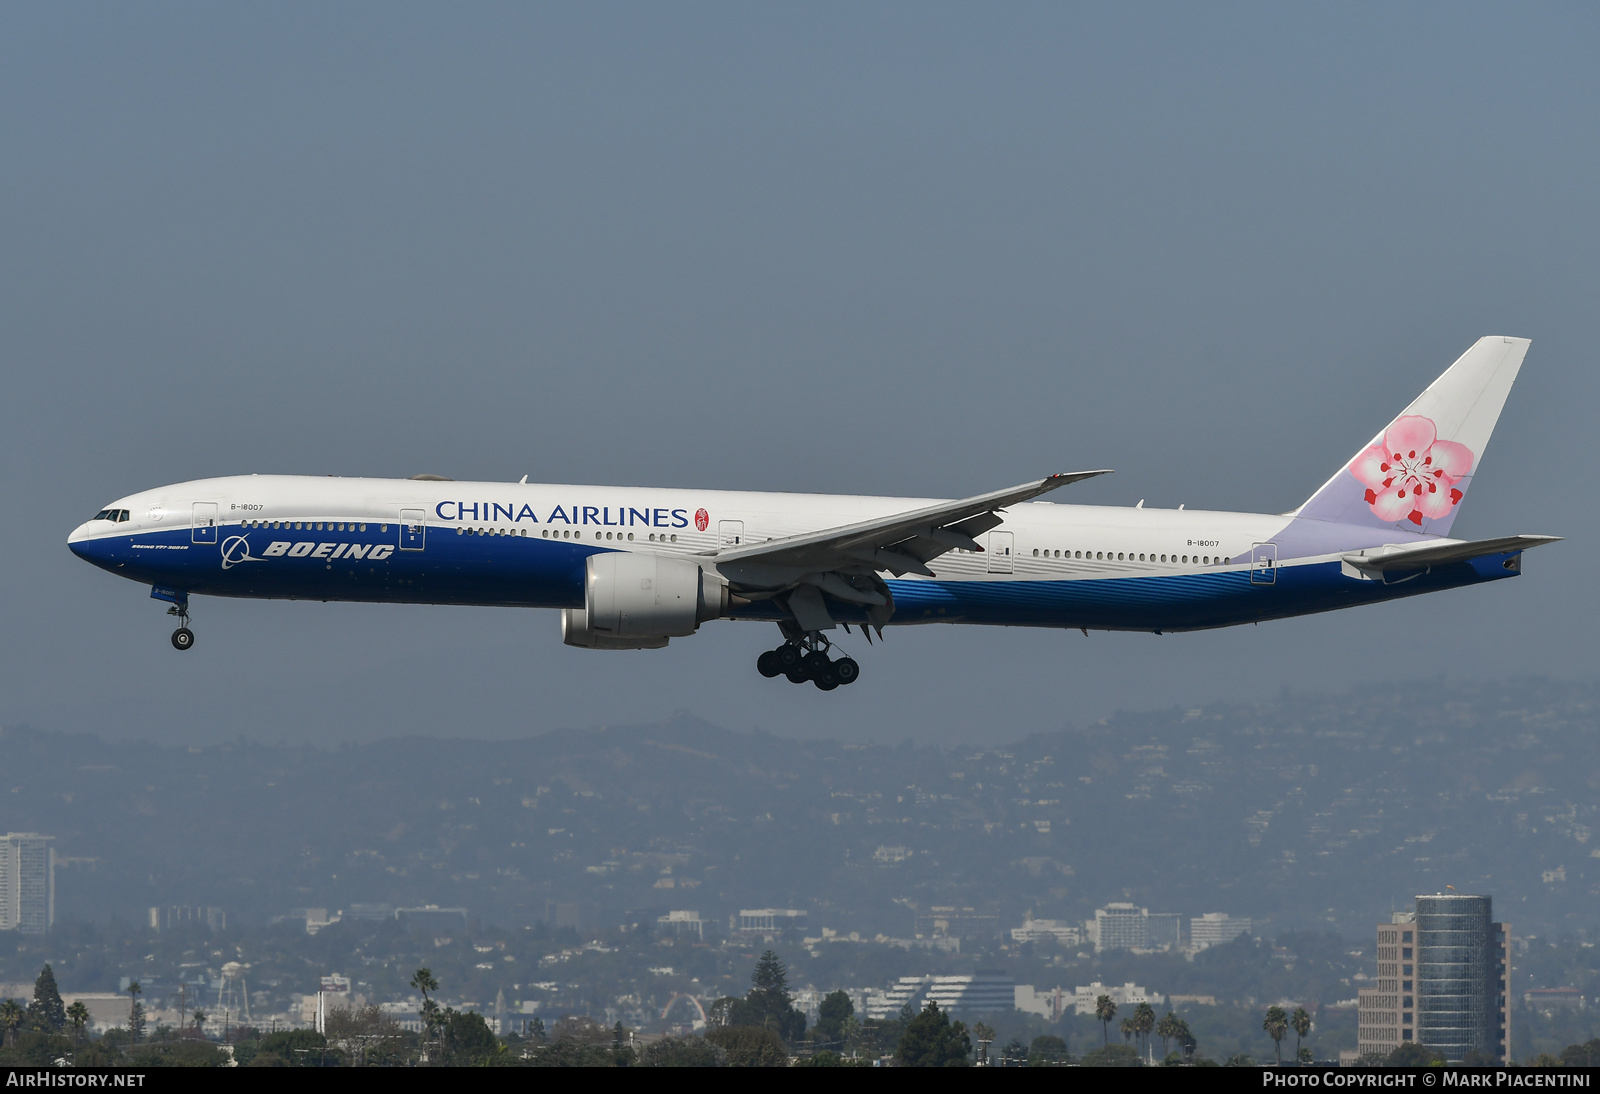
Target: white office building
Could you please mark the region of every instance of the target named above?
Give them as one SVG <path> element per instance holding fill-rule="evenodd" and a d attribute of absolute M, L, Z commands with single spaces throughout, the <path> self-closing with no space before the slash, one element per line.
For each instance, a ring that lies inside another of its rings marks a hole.
<path fill-rule="evenodd" d="M 1096 952 L 1121 949 L 1140 950 L 1147 948 L 1148 910 L 1129 903 L 1113 903 L 1096 910 L 1094 921 L 1089 925 Z"/>
<path fill-rule="evenodd" d="M 1076 1014 L 1094 1016 L 1098 998 L 1103 995 L 1109 996 L 1119 1009 L 1136 1007 L 1140 1003 L 1149 1003 L 1153 1008 L 1162 1005 L 1164 997 L 1131 982 L 1118 986 L 1109 986 L 1097 981 L 1087 986 L 1076 986 L 1072 1000 L 1072 1007 Z"/>
<path fill-rule="evenodd" d="M 0 930 L 15 930 L 28 934 L 44 934 L 52 927 L 55 909 L 53 837 L 29 833 L 8 833 L 0 841 Z"/>
<path fill-rule="evenodd" d="M 1012 928 L 1010 932 L 1013 940 L 1017 942 L 1033 942 L 1045 939 L 1051 939 L 1063 946 L 1080 946 L 1084 940 L 1084 933 L 1083 929 L 1063 921 L 1048 919 L 1026 919 L 1020 927 Z"/>
<path fill-rule="evenodd" d="M 1252 930 L 1251 918 L 1234 916 L 1214 912 L 1190 919 L 1190 946 L 1196 950 L 1233 941 L 1242 934 L 1249 935 Z"/>
<path fill-rule="evenodd" d="M 932 975 L 901 977 L 884 991 L 869 994 L 864 1009 L 866 1017 L 876 1019 L 897 1018 L 907 1002 L 917 1011 L 923 1010 L 929 1002 L 936 1002 L 942 1011 L 960 1016 L 974 1016 L 1012 1010 L 1016 1004 L 1016 985 L 1011 974 L 992 970 L 963 975 Z"/>

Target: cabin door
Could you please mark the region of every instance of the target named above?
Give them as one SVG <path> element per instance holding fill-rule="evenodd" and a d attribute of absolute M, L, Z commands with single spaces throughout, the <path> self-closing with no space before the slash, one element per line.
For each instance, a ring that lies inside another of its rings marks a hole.
<path fill-rule="evenodd" d="M 1252 584 L 1275 584 L 1276 568 L 1276 545 L 1272 543 L 1255 543 L 1252 548 L 1250 559 L 1250 579 Z"/>
<path fill-rule="evenodd" d="M 988 572 L 1010 574 L 1014 569 L 1014 533 L 1007 531 L 994 531 L 989 533 L 989 541 L 986 552 Z"/>
<path fill-rule="evenodd" d="M 192 542 L 196 544 L 216 544 L 218 540 L 218 504 L 210 502 L 198 502 L 193 504 Z"/>
<path fill-rule="evenodd" d="M 405 551 L 423 551 L 425 546 L 425 511 L 421 509 L 402 509 L 400 513 L 399 536 L 399 549 Z"/>

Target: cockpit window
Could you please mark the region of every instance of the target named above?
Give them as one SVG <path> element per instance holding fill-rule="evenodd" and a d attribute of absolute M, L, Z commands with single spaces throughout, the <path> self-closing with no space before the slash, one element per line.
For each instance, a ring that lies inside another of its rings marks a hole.
<path fill-rule="evenodd" d="M 112 519 L 111 515 L 113 511 L 108 509 L 103 509 L 96 514 L 92 519 L 95 520 L 107 520 Z"/>
<path fill-rule="evenodd" d="M 93 519 L 96 520 L 105 520 L 113 522 L 125 522 L 130 520 L 130 511 L 125 509 L 104 509 L 97 513 Z"/>

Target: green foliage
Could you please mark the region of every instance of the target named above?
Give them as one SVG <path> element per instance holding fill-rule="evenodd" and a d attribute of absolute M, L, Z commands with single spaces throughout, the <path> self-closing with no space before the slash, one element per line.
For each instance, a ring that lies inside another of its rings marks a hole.
<path fill-rule="evenodd" d="M 824 1050 L 798 1060 L 794 1066 L 799 1067 L 869 1067 L 873 1065 L 869 1060 L 847 1057 L 830 1050 Z"/>
<path fill-rule="evenodd" d="M 17 1031 L 25 1021 L 26 1011 L 22 1004 L 14 999 L 5 999 L 0 1005 L 0 1025 L 4 1031 L 4 1046 L 9 1047 L 15 1043 Z"/>
<path fill-rule="evenodd" d="M 1108 994 L 1102 994 L 1097 997 L 1095 1007 L 1095 1018 L 1102 1023 L 1103 1031 L 1103 1043 L 1109 1044 L 1109 1023 L 1115 1018 L 1117 1011 L 1117 1006 Z"/>
<path fill-rule="evenodd" d="M 929 1002 L 926 1008 L 908 1023 L 896 1049 L 896 1060 L 900 1067 L 933 1067 L 970 1066 L 971 1045 L 965 1025 L 960 1022 L 951 1022 L 947 1014 L 940 1010 L 936 1002 Z"/>
<path fill-rule="evenodd" d="M 135 1066 L 178 1067 L 228 1067 L 228 1057 L 218 1046 L 203 1040 L 188 1039 L 144 1046 L 129 1054 L 128 1063 Z"/>
<path fill-rule="evenodd" d="M 1269 1007 L 1263 1020 L 1262 1028 L 1273 1039 L 1276 1062 L 1281 1064 L 1281 1043 L 1289 1028 L 1289 1017 L 1286 1011 L 1280 1006 L 1274 1005 Z"/>
<path fill-rule="evenodd" d="M 724 1049 L 701 1038 L 691 1037 L 668 1037 L 650 1044 L 639 1055 L 638 1066 L 651 1067 L 721 1067 L 727 1065 L 728 1053 Z"/>
<path fill-rule="evenodd" d="M 1383 1061 L 1383 1067 L 1423 1067 L 1442 1066 L 1446 1062 L 1442 1054 L 1435 1049 L 1412 1042 L 1407 1042 L 1394 1049 Z"/>
<path fill-rule="evenodd" d="M 36 979 L 32 1003 L 29 1008 L 29 1023 L 34 1029 L 50 1033 L 59 1033 L 65 1028 L 67 1020 L 65 1006 L 61 997 L 50 965 L 46 963 Z"/>
<path fill-rule="evenodd" d="M 1561 1058 L 1565 1065 L 1571 1067 L 1593 1067 L 1600 1066 L 1600 1037 L 1583 1044 L 1573 1044 L 1564 1049 L 1561 1054 Z"/>
<path fill-rule="evenodd" d="M 1079 1062 L 1082 1067 L 1140 1067 L 1139 1053 L 1129 1044 L 1109 1044 L 1084 1055 Z"/>
<path fill-rule="evenodd" d="M 258 1067 L 320 1066 L 327 1055 L 327 1041 L 324 1035 L 311 1030 L 300 1029 L 274 1032 L 259 1039 L 247 1066 Z"/>
<path fill-rule="evenodd" d="M 70 1055 L 73 1047 L 70 1039 L 59 1035 L 24 1032 L 18 1034 L 11 1045 L 0 1050 L 0 1065 L 19 1067 L 50 1066 L 55 1059 Z"/>
<path fill-rule="evenodd" d="M 726 1067 L 785 1067 L 788 1062 L 787 1048 L 776 1031 L 767 1027 L 751 1026 L 731 1026 L 710 1030 L 704 1040 L 726 1051 Z"/>
<path fill-rule="evenodd" d="M 854 1014 L 853 1003 L 848 993 L 841 990 L 837 990 L 825 996 L 819 1004 L 819 1017 L 815 1029 L 815 1036 L 817 1040 L 828 1043 L 838 1042 L 842 1040 L 846 1023 Z"/>
<path fill-rule="evenodd" d="M 558 1038 L 536 1050 L 528 1060 L 530 1066 L 545 1067 L 611 1067 L 615 1065 L 615 1059 L 609 1048 L 601 1045 L 587 1044 L 574 1038 Z"/>
<path fill-rule="evenodd" d="M 459 1012 L 446 1007 L 441 1027 L 442 1052 L 441 1062 L 453 1066 L 468 1066 L 484 1063 L 504 1052 L 503 1047 L 488 1026 L 484 1018 L 476 1012 Z"/>
<path fill-rule="evenodd" d="M 1056 1066 L 1065 1064 L 1071 1061 L 1066 1041 L 1061 1037 L 1047 1034 L 1035 1037 L 1028 1048 L 1027 1063 L 1029 1067 Z"/>
<path fill-rule="evenodd" d="M 773 1030 L 786 1041 L 797 1040 L 805 1034 L 805 1015 L 794 1007 L 787 986 L 787 970 L 774 952 L 769 949 L 759 958 L 751 976 L 752 986 L 745 999 L 749 1012 L 739 1012 L 737 1025 L 761 1025 Z"/>

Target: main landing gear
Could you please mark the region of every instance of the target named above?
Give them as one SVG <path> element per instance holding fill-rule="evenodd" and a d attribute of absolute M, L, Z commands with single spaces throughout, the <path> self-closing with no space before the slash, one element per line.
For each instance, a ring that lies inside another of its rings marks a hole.
<path fill-rule="evenodd" d="M 847 656 L 833 660 L 827 655 L 832 643 L 819 632 L 809 632 L 761 655 L 757 659 L 757 669 L 764 677 L 773 678 L 782 675 L 795 684 L 812 681 L 819 690 L 830 691 L 842 685 L 853 683 L 860 675 L 859 663 Z"/>

